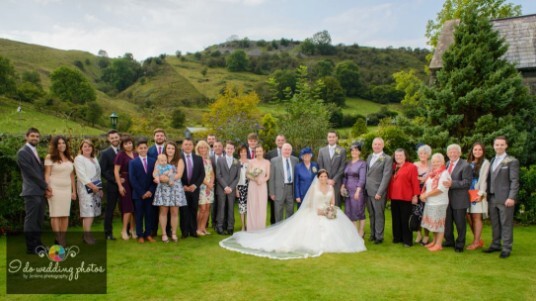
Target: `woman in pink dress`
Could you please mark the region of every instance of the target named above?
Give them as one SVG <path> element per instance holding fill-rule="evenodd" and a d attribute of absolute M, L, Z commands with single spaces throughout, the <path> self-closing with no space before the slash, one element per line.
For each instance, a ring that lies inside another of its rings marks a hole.
<path fill-rule="evenodd" d="M 247 177 L 249 181 L 247 196 L 247 206 L 248 210 L 247 219 L 247 231 L 254 231 L 266 228 L 267 201 L 268 197 L 267 188 L 267 182 L 270 176 L 270 162 L 264 158 L 264 152 L 263 147 L 260 145 L 255 148 L 255 159 L 250 160 L 247 170 Z"/>

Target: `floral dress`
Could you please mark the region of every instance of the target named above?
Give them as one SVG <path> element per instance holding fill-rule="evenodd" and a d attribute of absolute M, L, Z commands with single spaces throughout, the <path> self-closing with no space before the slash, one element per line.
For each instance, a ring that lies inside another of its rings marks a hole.
<path fill-rule="evenodd" d="M 209 190 L 205 184 L 201 184 L 200 186 L 199 205 L 210 204 L 214 203 L 214 188 Z M 203 159 L 203 161 L 205 172 L 205 177 L 204 181 L 210 182 L 211 178 L 214 179 L 214 172 L 212 166 L 211 160 L 209 159 Z"/>

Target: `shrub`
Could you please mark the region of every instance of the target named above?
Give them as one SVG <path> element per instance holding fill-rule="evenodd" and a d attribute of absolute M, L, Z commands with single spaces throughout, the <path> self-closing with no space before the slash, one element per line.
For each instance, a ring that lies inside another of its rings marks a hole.
<path fill-rule="evenodd" d="M 532 165 L 529 167 L 521 167 L 520 174 L 520 188 L 518 196 L 517 213 L 515 218 L 524 224 L 536 224 L 536 165 Z"/>

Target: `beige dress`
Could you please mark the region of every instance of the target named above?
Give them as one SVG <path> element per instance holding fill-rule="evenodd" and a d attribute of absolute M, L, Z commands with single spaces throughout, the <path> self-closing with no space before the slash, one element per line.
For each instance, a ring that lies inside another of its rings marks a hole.
<path fill-rule="evenodd" d="M 72 191 L 71 174 L 73 171 L 73 163 L 69 161 L 63 162 L 54 162 L 49 159 L 45 159 L 45 166 L 51 166 L 50 182 L 49 184 L 52 190 L 53 195 L 48 201 L 50 217 L 66 217 L 70 216 L 71 198 Z"/>
<path fill-rule="evenodd" d="M 270 162 L 264 158 L 260 163 L 255 159 L 249 161 L 248 171 L 257 168 L 263 171 L 258 176 L 260 184 L 255 181 L 251 180 L 249 182 L 247 196 L 247 208 L 248 212 L 247 217 L 247 231 L 254 231 L 266 228 L 267 204 L 268 194 L 267 187 L 268 175 L 270 168 Z"/>

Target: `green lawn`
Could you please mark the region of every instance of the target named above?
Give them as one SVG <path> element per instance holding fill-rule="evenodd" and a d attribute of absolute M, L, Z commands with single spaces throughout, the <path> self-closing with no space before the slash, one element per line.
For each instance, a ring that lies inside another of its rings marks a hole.
<path fill-rule="evenodd" d="M 224 237 L 214 234 L 197 239 L 189 238 L 176 244 L 157 243 L 140 245 L 132 240 L 126 241 L 119 240 L 108 244 L 108 295 L 5 295 L 5 273 L 0 273 L 0 299 L 13 300 L 69 300 L 74 299 L 95 300 L 105 299 L 114 300 L 275 300 L 533 300 L 536 292 L 536 259 L 533 248 L 536 227 L 516 226 L 514 250 L 509 259 L 499 259 L 497 253 L 485 254 L 480 251 L 467 251 L 459 255 L 450 248 L 433 254 L 420 245 L 408 249 L 391 243 L 390 217 L 388 213 L 385 243 L 380 245 L 367 244 L 368 251 L 355 254 L 325 254 L 317 258 L 281 261 L 245 255 L 223 249 L 217 243 Z M 486 225 L 483 236 L 487 246 L 490 238 L 490 226 Z M 5 251 L 0 253 L 0 269 L 5 270 Z M 0 237 L 0 251 L 5 249 L 5 239 Z M 116 218 L 115 235 L 119 238 L 119 225 Z M 102 229 L 102 222 L 94 227 Z M 468 243 L 473 239 L 469 233 Z M 238 218 L 236 228 L 240 227 Z"/>
<path fill-rule="evenodd" d="M 22 112 L 17 112 L 18 105 L 14 101 L 8 100 L 4 98 L 0 98 L 0 132 L 6 133 L 23 135 L 29 127 L 35 127 L 39 129 L 42 134 L 57 134 L 90 135 L 99 135 L 105 131 L 87 126 L 82 125 L 78 123 L 50 115 L 34 110 L 32 106 L 26 103 L 22 103 Z"/>

